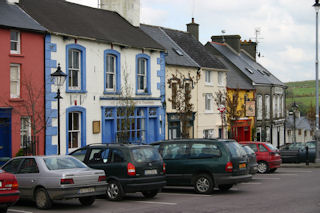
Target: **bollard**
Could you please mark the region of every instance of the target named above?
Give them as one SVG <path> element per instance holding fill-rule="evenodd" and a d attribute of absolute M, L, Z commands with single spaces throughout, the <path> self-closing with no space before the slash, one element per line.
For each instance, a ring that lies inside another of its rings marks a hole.
<path fill-rule="evenodd" d="M 306 165 L 309 165 L 309 147 L 307 146 L 305 147 L 306 151 Z"/>

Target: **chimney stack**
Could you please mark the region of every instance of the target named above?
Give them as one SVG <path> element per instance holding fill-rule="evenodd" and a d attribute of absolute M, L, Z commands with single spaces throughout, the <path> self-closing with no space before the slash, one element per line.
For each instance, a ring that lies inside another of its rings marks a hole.
<path fill-rule="evenodd" d="M 223 40 L 238 53 L 240 53 L 240 39 L 241 39 L 240 35 L 222 35 L 220 36 L 212 36 L 211 38 L 213 42 L 224 43 Z"/>
<path fill-rule="evenodd" d="M 248 54 L 256 60 L 256 48 L 257 44 L 256 42 L 252 42 L 250 39 L 249 41 L 243 40 L 245 41 L 240 41 L 241 49 L 245 50 Z"/>
<path fill-rule="evenodd" d="M 194 22 L 194 18 L 192 18 L 192 22 L 188 24 L 187 25 L 187 32 L 188 32 L 194 36 L 198 41 L 199 39 L 199 24 L 198 24 Z"/>
<path fill-rule="evenodd" d="M 118 13 L 129 22 L 133 25 L 137 27 L 141 26 L 140 25 L 140 0 L 100 0 L 101 9 L 103 9 L 117 12 Z"/>
<path fill-rule="evenodd" d="M 19 0 L 7 0 L 7 3 L 10 4 L 19 4 Z"/>

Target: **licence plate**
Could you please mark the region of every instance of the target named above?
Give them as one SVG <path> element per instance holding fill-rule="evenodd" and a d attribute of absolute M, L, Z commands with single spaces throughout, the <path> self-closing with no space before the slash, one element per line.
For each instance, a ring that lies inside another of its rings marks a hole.
<path fill-rule="evenodd" d="M 95 190 L 95 188 L 91 187 L 89 188 L 83 188 L 79 190 L 79 193 L 88 193 L 96 191 Z"/>
<path fill-rule="evenodd" d="M 157 174 L 157 170 L 155 169 L 151 170 L 145 170 L 145 175 L 156 175 Z"/>
<path fill-rule="evenodd" d="M 240 170 L 242 168 L 246 168 L 246 164 L 244 163 L 240 164 L 239 165 Z"/>

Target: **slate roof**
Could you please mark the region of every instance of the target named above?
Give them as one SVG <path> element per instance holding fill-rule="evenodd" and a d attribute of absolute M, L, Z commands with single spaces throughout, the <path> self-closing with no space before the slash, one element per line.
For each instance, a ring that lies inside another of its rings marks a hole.
<path fill-rule="evenodd" d="M 222 63 L 226 66 L 228 70 L 227 77 L 227 88 L 234 89 L 255 90 L 253 89 L 255 89 L 248 78 L 243 74 L 237 70 L 237 68 L 233 65 L 229 63 L 222 57 L 217 56 Z"/>
<path fill-rule="evenodd" d="M 190 57 L 202 67 L 204 68 L 223 69 L 227 70 L 226 69 L 225 65 L 221 62 L 219 60 L 216 56 L 211 55 L 201 43 L 196 39 L 190 33 L 181 31 L 164 28 L 162 28 L 170 38 L 184 50 Z"/>
<path fill-rule="evenodd" d="M 171 39 L 161 27 L 141 24 L 140 27 L 141 29 L 156 41 L 164 47 L 166 48 L 167 52 L 166 60 L 166 64 L 170 65 L 174 65 L 188 67 L 200 68 L 200 66 L 180 47 Z"/>
<path fill-rule="evenodd" d="M 205 45 L 207 46 L 215 48 L 216 50 L 226 58 L 245 75 L 253 82 L 256 84 L 263 84 L 272 85 L 285 86 L 285 84 L 278 79 L 270 72 L 265 68 L 250 57 L 249 57 L 245 51 L 241 50 L 240 54 L 238 54 L 233 50 L 226 45 L 221 43 L 213 42 L 209 42 Z"/>
<path fill-rule="evenodd" d="M 6 0 L 0 0 L 0 26 L 4 27 L 20 29 L 31 31 L 42 32 L 46 31 L 46 29 L 39 24 L 29 16 L 22 10 L 16 5 L 10 4 L 8 4 Z"/>
<path fill-rule="evenodd" d="M 310 130 L 312 129 L 310 124 L 307 118 L 302 116 L 300 117 L 296 117 L 296 129 Z M 291 115 L 287 117 L 286 123 L 286 127 L 290 129 L 293 129 L 294 127 L 294 120 L 293 115 Z"/>
<path fill-rule="evenodd" d="M 69 35 L 81 38 L 86 38 L 108 43 L 116 44 L 130 47 L 152 49 L 163 50 L 164 48 L 147 35 L 138 27 L 133 26 L 116 12 L 85 6 L 65 1 L 66 0 L 20 0 L 19 6 L 27 13 L 36 20 L 43 26 L 47 28 L 50 33 L 54 33 L 62 35 Z"/>

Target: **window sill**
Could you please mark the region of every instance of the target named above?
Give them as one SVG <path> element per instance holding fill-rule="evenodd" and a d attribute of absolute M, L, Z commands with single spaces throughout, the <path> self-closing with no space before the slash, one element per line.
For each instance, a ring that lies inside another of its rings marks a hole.
<path fill-rule="evenodd" d="M 136 95 L 142 95 L 149 96 L 153 94 L 149 93 L 138 93 L 137 91 Z"/>
<path fill-rule="evenodd" d="M 87 91 L 85 90 L 66 90 L 66 93 L 87 93 Z"/>
<path fill-rule="evenodd" d="M 10 52 L 9 57 L 23 57 L 25 56 L 19 53 L 15 53 L 17 54 L 13 53 L 11 53 Z"/>
<path fill-rule="evenodd" d="M 118 95 L 121 93 L 118 91 L 104 91 L 104 93 L 102 94 L 107 95 Z"/>
<path fill-rule="evenodd" d="M 205 113 L 206 114 L 214 114 L 214 112 L 212 110 L 208 111 L 210 110 L 206 110 Z"/>
<path fill-rule="evenodd" d="M 11 98 L 10 97 L 9 102 L 22 102 L 25 101 L 21 98 Z"/>
<path fill-rule="evenodd" d="M 213 87 L 215 85 L 212 83 L 205 83 L 205 86 L 208 86 Z"/>

